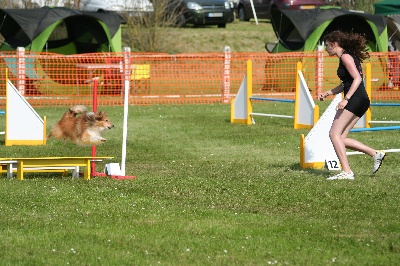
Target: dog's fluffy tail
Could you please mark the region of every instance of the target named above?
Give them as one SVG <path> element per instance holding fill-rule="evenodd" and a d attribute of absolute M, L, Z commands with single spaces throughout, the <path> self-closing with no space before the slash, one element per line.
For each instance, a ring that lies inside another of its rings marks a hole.
<path fill-rule="evenodd" d="M 76 115 L 78 114 L 85 113 L 89 110 L 88 109 L 86 106 L 82 105 L 76 105 L 71 107 L 70 106 L 69 111 L 72 113 Z"/>

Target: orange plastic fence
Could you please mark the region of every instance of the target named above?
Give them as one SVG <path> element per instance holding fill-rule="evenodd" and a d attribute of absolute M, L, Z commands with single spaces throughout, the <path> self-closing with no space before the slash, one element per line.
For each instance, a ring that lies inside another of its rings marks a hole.
<path fill-rule="evenodd" d="M 303 72 L 310 90 L 314 96 L 319 90 L 326 91 L 340 83 L 335 73 L 339 62 L 336 57 L 328 57 L 325 52 L 272 54 L 266 53 L 203 53 L 174 55 L 159 53 L 101 53 L 69 56 L 49 53 L 11 52 L 1 52 L 0 57 L 0 108 L 4 106 L 6 72 L 8 77 L 26 97 L 32 106 L 68 106 L 76 104 L 92 105 L 93 96 L 93 80 L 98 79 L 98 105 L 122 105 L 125 86 L 129 89 L 129 104 L 182 104 L 230 102 L 238 90 L 246 72 L 246 60 L 253 60 L 253 94 L 265 97 L 274 98 L 294 99 L 296 62 L 301 61 L 303 65 Z M 372 53 L 369 61 L 372 67 L 372 101 L 387 101 L 392 102 L 400 100 L 398 88 L 400 84 L 400 54 L 396 52 L 389 53 Z"/>

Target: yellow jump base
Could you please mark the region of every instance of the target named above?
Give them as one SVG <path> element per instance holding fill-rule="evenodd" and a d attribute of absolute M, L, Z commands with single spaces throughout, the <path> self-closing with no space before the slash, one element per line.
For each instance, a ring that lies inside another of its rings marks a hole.
<path fill-rule="evenodd" d="M 0 165 L 7 166 L 6 171 L 1 167 L 1 172 L 7 171 L 7 175 L 9 178 L 13 171 L 13 164 L 16 164 L 17 180 L 24 180 L 24 172 L 64 172 L 68 169 L 71 169 L 75 167 L 84 167 L 84 180 L 90 180 L 91 168 L 91 162 L 96 161 L 101 161 L 104 159 L 113 159 L 113 157 L 37 157 L 35 158 L 0 158 Z"/>

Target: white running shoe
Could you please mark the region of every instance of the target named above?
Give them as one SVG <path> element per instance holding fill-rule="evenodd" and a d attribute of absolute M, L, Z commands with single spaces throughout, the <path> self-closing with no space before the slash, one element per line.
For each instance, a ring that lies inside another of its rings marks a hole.
<path fill-rule="evenodd" d="M 332 176 L 326 179 L 329 180 L 354 180 L 354 173 L 352 172 L 348 173 L 343 171 L 338 174 L 333 176 Z"/>
<path fill-rule="evenodd" d="M 385 153 L 381 151 L 377 151 L 375 155 L 375 156 L 371 157 L 373 158 L 373 164 L 372 173 L 375 174 L 379 169 L 384 159 L 386 154 Z"/>

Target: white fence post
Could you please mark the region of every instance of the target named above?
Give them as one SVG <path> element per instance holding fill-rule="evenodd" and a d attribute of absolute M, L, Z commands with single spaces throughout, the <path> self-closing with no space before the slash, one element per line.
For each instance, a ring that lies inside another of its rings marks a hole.
<path fill-rule="evenodd" d="M 318 54 L 317 61 L 317 94 L 321 92 L 322 92 L 323 85 L 324 65 L 324 46 L 322 45 L 318 45 L 317 48 L 318 52 L 316 53 Z"/>
<path fill-rule="evenodd" d="M 17 65 L 16 63 L 17 71 L 17 88 L 21 95 L 23 96 L 25 95 L 25 91 L 26 63 L 25 48 L 23 47 L 18 47 L 17 50 Z"/>
<path fill-rule="evenodd" d="M 224 63 L 223 82 L 223 90 L 222 94 L 223 102 L 225 103 L 229 103 L 230 101 L 230 75 L 231 55 L 231 50 L 229 46 L 225 46 L 224 49 Z"/>

